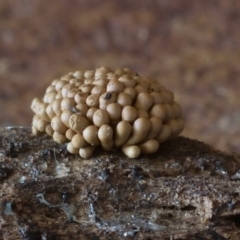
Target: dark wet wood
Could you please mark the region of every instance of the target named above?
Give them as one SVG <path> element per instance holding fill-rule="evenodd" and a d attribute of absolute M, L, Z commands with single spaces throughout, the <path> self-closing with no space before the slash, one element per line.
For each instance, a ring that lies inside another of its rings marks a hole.
<path fill-rule="evenodd" d="M 91 159 L 84 160 L 67 152 L 65 146 L 56 143 L 46 136 L 35 137 L 31 135 L 30 129 L 0 129 L 0 185 L 1 189 L 0 206 L 1 210 L 0 225 L 0 239 L 45 239 L 49 240 L 56 239 L 167 239 L 237 239 L 240 233 L 240 199 L 239 195 L 240 159 L 239 155 L 229 155 L 218 151 L 201 142 L 181 137 L 176 138 L 163 144 L 158 152 L 151 156 L 143 156 L 139 159 L 129 160 L 119 151 L 108 153 L 101 150 L 96 151 Z"/>

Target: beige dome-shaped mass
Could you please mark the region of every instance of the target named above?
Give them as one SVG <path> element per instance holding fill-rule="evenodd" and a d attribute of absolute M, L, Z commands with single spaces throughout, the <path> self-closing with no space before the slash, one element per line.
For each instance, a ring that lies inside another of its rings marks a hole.
<path fill-rule="evenodd" d="M 107 67 L 101 67 L 94 70 L 71 72 L 59 79 L 55 79 L 47 89 L 45 94 L 42 99 L 36 98 L 32 101 L 31 109 L 35 112 L 32 123 L 32 130 L 33 134 L 47 133 L 56 141 L 60 143 L 66 142 L 68 151 L 73 154 L 78 154 L 83 158 L 89 158 L 97 146 L 101 146 L 104 150 L 109 151 L 115 148 L 121 148 L 124 154 L 131 158 L 136 158 L 141 154 L 151 154 L 157 151 L 161 143 L 180 134 L 184 127 L 184 122 L 181 115 L 181 108 L 179 104 L 175 102 L 173 93 L 167 90 L 155 80 L 148 78 L 139 76 L 127 68 L 121 68 L 113 70 Z"/>

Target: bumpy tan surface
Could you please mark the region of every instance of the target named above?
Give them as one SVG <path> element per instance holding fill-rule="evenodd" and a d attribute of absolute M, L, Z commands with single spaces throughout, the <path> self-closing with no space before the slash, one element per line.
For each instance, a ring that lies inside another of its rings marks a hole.
<path fill-rule="evenodd" d="M 156 81 L 150 78 L 140 76 L 134 72 L 127 68 L 112 69 L 108 67 L 101 67 L 90 71 L 77 70 L 59 78 L 54 80 L 47 89 L 43 97 L 33 99 L 31 107 L 35 114 L 32 123 L 32 131 L 34 135 L 45 134 L 52 136 L 55 141 L 59 143 L 69 142 L 67 148 L 70 153 L 77 154 L 84 158 L 91 157 L 92 153 L 97 146 L 101 146 L 104 150 L 111 151 L 115 148 L 121 148 L 125 155 L 131 158 L 136 158 L 141 154 L 151 154 L 157 151 L 161 143 L 180 134 L 184 128 L 184 122 L 182 118 L 181 106 L 174 101 L 174 94 L 166 89 Z"/>
<path fill-rule="evenodd" d="M 70 155 L 66 150 L 65 146 L 54 142 L 51 138 L 46 136 L 36 137 L 31 134 L 31 129 L 0 129 L 0 190 L 1 194 L 0 203 L 0 239 L 7 240 L 45 239 L 49 240 L 108 239 L 179 239 L 238 239 L 240 234 L 240 211 L 239 202 L 240 156 L 223 154 L 200 142 L 181 137 L 162 144 L 161 148 L 156 154 L 134 160 L 129 160 L 119 151 L 115 151 L 110 154 L 103 151 L 97 151 L 90 160 L 82 160 L 76 155 Z"/>
<path fill-rule="evenodd" d="M 235 0 L 223 1 L 214 0 L 192 1 L 147 1 L 143 0 L 130 2 L 126 0 L 120 1 L 69 1 L 26 0 L 22 1 L 2 1 L 0 5 L 0 85 L 0 125 L 30 125 L 32 117 L 30 106 L 32 99 L 43 94 L 45 89 L 53 79 L 75 69 L 83 68 L 92 69 L 99 66 L 106 65 L 113 67 L 129 67 L 142 75 L 151 76 L 176 93 L 176 99 L 183 107 L 186 124 L 184 135 L 205 141 L 223 150 L 240 152 L 239 147 L 240 138 L 239 127 L 239 110 L 240 106 L 239 95 L 240 83 L 239 79 L 240 73 L 240 34 L 239 30 L 240 20 L 240 2 Z"/>

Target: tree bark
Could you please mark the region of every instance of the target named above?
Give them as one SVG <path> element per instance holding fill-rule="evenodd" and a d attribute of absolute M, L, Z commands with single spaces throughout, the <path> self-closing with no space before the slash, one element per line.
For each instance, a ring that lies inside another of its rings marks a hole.
<path fill-rule="evenodd" d="M 220 152 L 201 142 L 183 137 L 179 137 L 162 144 L 158 152 L 150 156 L 142 156 L 136 160 L 129 159 L 117 150 L 108 152 L 98 149 L 90 159 L 85 160 L 76 155 L 72 155 L 68 153 L 64 144 L 57 144 L 49 137 L 45 135 L 37 137 L 32 135 L 30 129 L 17 127 L 0 129 L 0 186 L 1 190 L 0 205 L 1 210 L 0 221 L 0 239 L 58 240 L 65 239 L 159 239 L 237 239 L 240 234 L 240 159 L 239 155 L 231 155 Z"/>

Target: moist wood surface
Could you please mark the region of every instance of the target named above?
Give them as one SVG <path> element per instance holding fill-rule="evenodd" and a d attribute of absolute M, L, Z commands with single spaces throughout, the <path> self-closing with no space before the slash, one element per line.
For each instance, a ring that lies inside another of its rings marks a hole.
<path fill-rule="evenodd" d="M 72 155 L 67 152 L 65 145 L 59 145 L 45 135 L 38 137 L 32 136 L 29 128 L 14 128 L 10 129 L 0 129 L 0 211 L 0 239 L 48 239 L 146 239 L 237 239 L 240 234 L 240 189 L 239 185 L 240 171 L 240 159 L 238 155 L 228 155 L 215 150 L 203 143 L 182 137 L 170 140 L 162 145 L 156 154 L 133 160 L 126 158 L 120 151 L 106 152 L 98 149 L 91 159 L 85 160 L 76 155 Z"/>

